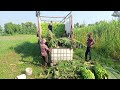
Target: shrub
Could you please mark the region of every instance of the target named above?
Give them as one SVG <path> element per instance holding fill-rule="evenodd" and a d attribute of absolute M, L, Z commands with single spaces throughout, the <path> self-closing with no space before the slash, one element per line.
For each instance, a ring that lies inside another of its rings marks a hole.
<path fill-rule="evenodd" d="M 81 67 L 80 69 L 83 79 L 95 79 L 95 77 L 93 73 L 88 69 L 84 67 Z"/>
<path fill-rule="evenodd" d="M 108 78 L 108 74 L 106 70 L 100 65 L 97 63 L 93 68 L 93 69 L 96 79 L 104 79 Z"/>

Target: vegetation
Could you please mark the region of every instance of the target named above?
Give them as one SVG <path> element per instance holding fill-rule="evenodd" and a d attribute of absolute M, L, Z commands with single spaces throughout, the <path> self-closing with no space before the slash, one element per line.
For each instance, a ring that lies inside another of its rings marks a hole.
<path fill-rule="evenodd" d="M 114 20 L 109 22 L 103 21 L 102 21 L 91 26 L 87 26 L 82 28 L 78 28 L 74 30 L 74 35 L 75 39 L 76 39 L 82 42 L 86 45 L 87 34 L 90 32 L 92 32 L 96 43 L 94 49 L 98 54 L 101 54 L 107 58 L 110 57 L 117 60 L 120 60 L 120 38 L 119 40 L 120 36 L 120 21 L 116 21 Z"/>
<path fill-rule="evenodd" d="M 11 22 L 7 23 L 5 23 L 4 26 L 4 30 L 0 25 L 0 34 L 3 36 L 13 35 L 18 34 L 34 34 L 35 36 L 37 29 L 37 28 L 35 24 L 31 22 L 27 22 L 19 24 L 15 24 Z"/>
<path fill-rule="evenodd" d="M 74 35 L 75 39 L 72 40 L 68 38 L 61 38 L 61 37 L 64 32 L 64 25 L 62 24 L 55 23 L 53 27 L 54 27 L 54 34 L 49 31 L 47 26 L 49 25 L 46 23 L 42 23 L 42 26 L 43 36 L 47 39 L 49 47 L 56 48 L 57 46 L 70 48 L 74 48 L 74 50 L 73 61 L 63 61 L 58 63 L 58 65 L 51 67 L 46 67 L 42 66 L 43 60 L 40 53 L 40 49 L 38 43 L 37 45 L 38 38 L 34 35 L 15 35 L 17 34 L 36 34 L 36 29 L 37 29 L 35 25 L 29 22 L 25 23 L 22 23 L 21 25 L 10 23 L 5 24 L 4 28 L 5 34 L 3 35 L 8 34 L 13 35 L 15 36 L 4 36 L 0 36 L 0 72 L 1 70 L 0 77 L 1 79 L 8 78 L 12 79 L 19 75 L 23 73 L 25 73 L 25 69 L 30 66 L 33 70 L 33 72 L 32 76 L 27 76 L 28 79 L 36 78 L 43 79 L 104 79 L 108 78 L 113 79 L 120 79 L 120 64 L 119 66 L 120 57 L 119 53 L 120 53 L 120 23 L 119 21 L 114 21 L 114 20 L 110 22 L 103 21 L 99 22 L 98 22 L 92 25 L 86 26 L 85 25 L 81 26 L 78 24 L 74 31 Z M 84 57 L 86 44 L 87 34 L 91 31 L 96 42 L 95 46 L 93 47 L 92 54 L 92 59 L 93 63 L 87 63 L 84 61 Z M 2 30 L 1 27 L 0 30 Z"/>
<path fill-rule="evenodd" d="M 3 29 L 0 25 L 0 35 L 2 35 Z"/>
<path fill-rule="evenodd" d="M 80 70 L 83 78 L 86 79 L 95 79 L 95 77 L 93 73 L 88 69 L 84 67 L 81 67 Z"/>
<path fill-rule="evenodd" d="M 62 36 L 65 30 L 65 25 L 62 23 L 53 23 L 53 31 L 55 35 L 57 38 Z M 48 28 L 48 24 L 50 23 L 41 23 L 42 29 L 42 35 L 43 37 L 47 37 L 48 33 L 49 33 Z"/>
<path fill-rule="evenodd" d="M 108 74 L 106 70 L 99 64 L 96 64 L 93 69 L 94 69 L 94 72 L 97 79 L 104 79 L 108 78 Z"/>
<path fill-rule="evenodd" d="M 68 48 L 72 48 L 76 49 L 77 48 L 81 48 L 85 47 L 85 45 L 79 41 L 75 40 L 71 40 L 71 39 L 66 37 L 58 38 L 54 35 L 56 34 L 54 34 L 50 31 L 48 31 L 48 34 L 46 40 L 47 38 L 48 45 L 49 47 L 54 48 L 58 47 L 59 45 L 59 47 Z"/>
<path fill-rule="evenodd" d="M 90 79 L 94 78 L 93 74 L 89 70 L 91 70 L 91 64 L 84 64 L 84 54 L 85 48 L 81 49 L 82 48 L 74 50 L 74 60 L 69 62 L 67 61 L 59 62 L 57 66 L 49 67 L 44 67 L 41 65 L 43 62 L 43 60 L 41 56 L 39 46 L 37 43 L 37 39 L 36 35 L 16 35 L 12 36 L 0 36 L 0 68 L 1 71 L 0 76 L 1 79 L 13 79 L 18 75 L 25 73 L 25 69 L 30 66 L 33 70 L 33 72 L 32 76 L 27 76 L 28 79 L 38 79 L 36 78 L 43 79 L 86 79 L 86 76 L 89 80 Z M 93 61 L 100 63 L 102 65 L 107 65 L 105 62 L 106 58 L 105 58 L 101 56 L 100 58 L 100 55 L 93 52 Z M 120 74 L 119 71 L 112 73 L 111 76 L 113 78 L 120 78 L 119 75 Z M 107 63 L 114 66 L 119 67 L 119 63 L 115 64 L 109 62 L 111 61 L 107 60 Z M 81 70 L 80 68 L 84 66 L 86 68 L 85 71 L 79 71 Z M 81 75 L 81 72 L 86 72 L 85 77 L 83 73 Z M 113 72 L 113 70 L 110 71 Z M 86 71 L 87 68 L 87 73 Z M 76 57 L 78 58 L 75 58 Z M 102 63 L 103 62 L 105 63 Z"/>

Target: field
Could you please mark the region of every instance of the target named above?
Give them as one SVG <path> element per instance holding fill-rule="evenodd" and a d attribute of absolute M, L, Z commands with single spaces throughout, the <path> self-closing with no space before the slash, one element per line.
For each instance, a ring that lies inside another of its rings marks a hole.
<path fill-rule="evenodd" d="M 0 36 L 0 72 L 0 79 L 14 79 L 17 75 L 24 74 L 27 67 L 31 67 L 33 69 L 33 73 L 32 76 L 27 77 L 28 79 L 41 78 L 45 78 L 46 76 L 47 75 L 39 76 L 43 73 L 45 72 L 43 71 L 49 68 L 44 67 L 41 65 L 43 61 L 40 55 L 40 51 L 39 47 L 37 43 L 38 39 L 36 36 L 37 35 L 16 35 L 14 36 Z M 113 62 L 112 59 L 101 56 L 95 52 L 93 52 L 93 60 L 100 63 L 102 65 L 103 65 L 114 68 L 115 70 L 120 71 L 120 69 L 119 62 Z M 77 49 L 76 51 L 75 49 L 74 57 L 77 61 L 75 62 L 78 66 L 84 63 L 84 55 L 85 49 Z M 73 63 L 73 66 L 69 65 L 63 68 L 66 70 L 68 70 L 64 72 L 61 68 L 63 74 L 64 73 L 64 76 L 67 76 L 66 72 L 71 72 L 70 76 L 74 75 L 73 72 L 70 71 L 70 69 L 75 67 Z M 59 67 L 63 67 L 62 64 L 60 64 L 61 66 Z M 118 78 L 120 76 L 119 74 Z"/>
<path fill-rule="evenodd" d="M 109 79 L 120 79 L 120 21 L 114 21 L 114 20 L 109 22 L 103 21 L 100 22 L 89 26 L 87 26 L 80 28 L 75 28 L 74 33 L 74 39 L 81 43 L 82 47 L 77 46 L 77 49 L 74 48 L 74 50 L 73 61 L 69 62 L 65 61 L 66 62 L 61 62 L 56 66 L 50 67 L 46 67 L 42 66 L 43 60 L 41 56 L 40 49 L 38 43 L 38 39 L 36 35 L 18 35 L 0 36 L 0 79 L 15 79 L 16 77 L 17 76 L 21 74 L 25 74 L 25 69 L 29 67 L 33 68 L 33 72 L 32 76 L 27 76 L 27 79 L 103 79 L 103 76 L 107 73 L 105 72 L 109 73 Z M 92 60 L 95 64 L 86 64 L 85 59 L 84 61 L 84 56 L 86 48 L 86 43 L 87 35 L 89 32 L 93 33 L 93 37 L 95 40 L 95 45 L 92 49 Z M 63 38 L 61 38 L 65 40 L 57 39 L 63 34 L 64 30 L 64 25 L 60 24 L 60 28 L 57 24 L 55 25 L 54 26 L 54 31 L 56 38 L 55 37 L 51 40 L 50 41 L 50 45 L 53 46 L 57 46 L 56 42 L 60 41 L 60 42 L 64 43 L 63 46 L 68 46 L 70 47 L 75 45 L 71 44 L 68 39 Z M 47 37 L 47 24 L 42 24 L 43 31 L 43 37 Z M 98 67 L 95 67 L 98 65 L 95 63 L 99 63 Z M 49 37 L 53 34 L 48 34 Z M 59 41 L 54 41 L 56 39 Z M 92 66 L 94 66 L 94 71 Z"/>
<path fill-rule="evenodd" d="M 24 73 L 24 72 L 27 67 L 32 67 L 33 69 L 33 73 L 35 74 L 30 78 L 35 77 L 34 75 L 37 75 L 40 71 L 41 73 L 42 67 L 41 69 L 40 64 L 42 60 L 41 60 L 39 47 L 37 43 L 37 37 L 34 35 L 18 35 L 16 36 L 0 36 L 0 72 L 1 70 L 0 74 L 0 78 L 3 79 L 14 79 L 16 76 L 21 74 Z"/>

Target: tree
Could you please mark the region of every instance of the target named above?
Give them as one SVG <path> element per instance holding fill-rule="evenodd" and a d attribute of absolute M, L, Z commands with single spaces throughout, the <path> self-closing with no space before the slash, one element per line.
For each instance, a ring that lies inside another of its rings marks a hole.
<path fill-rule="evenodd" d="M 37 26 L 31 22 L 25 22 L 27 23 L 22 23 L 22 30 L 24 34 L 36 34 Z"/>
<path fill-rule="evenodd" d="M 21 34 L 22 34 L 21 31 L 22 27 L 21 29 L 21 25 L 17 24 L 14 24 L 14 33 Z"/>
<path fill-rule="evenodd" d="M 78 26 L 79 28 L 79 23 L 77 22 L 74 26 L 77 28 Z"/>
<path fill-rule="evenodd" d="M 79 26 L 80 28 L 85 27 L 85 24 L 82 24 Z"/>
<path fill-rule="evenodd" d="M 13 35 L 11 34 L 36 34 L 37 26 L 31 22 L 21 23 L 21 25 L 19 24 L 14 24 L 11 22 L 4 24 L 5 32 L 5 33 Z"/>
<path fill-rule="evenodd" d="M 0 32 L 4 31 L 3 30 L 3 29 L 0 24 Z"/>
<path fill-rule="evenodd" d="M 14 34 L 14 24 L 11 22 L 4 24 L 4 28 L 6 33 L 9 34 Z"/>
<path fill-rule="evenodd" d="M 0 27 L 0 34 L 2 34 L 3 30 L 1 26 Z"/>

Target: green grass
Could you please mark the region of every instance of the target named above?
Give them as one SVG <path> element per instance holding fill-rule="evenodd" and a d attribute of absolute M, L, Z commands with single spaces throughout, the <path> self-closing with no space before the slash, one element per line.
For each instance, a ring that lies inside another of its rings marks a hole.
<path fill-rule="evenodd" d="M 42 67 L 40 67 L 40 66 L 42 62 L 42 58 L 40 56 L 40 52 L 39 47 L 37 43 L 37 39 L 36 35 L 18 35 L 16 36 L 0 36 L 0 72 L 1 70 L 0 75 L 0 79 L 14 79 L 16 76 L 21 74 L 24 73 L 25 69 L 28 67 L 32 67 L 33 69 L 33 75 L 30 77 L 28 78 L 35 78 L 37 74 L 42 71 Z M 21 63 L 22 62 L 24 63 Z"/>

